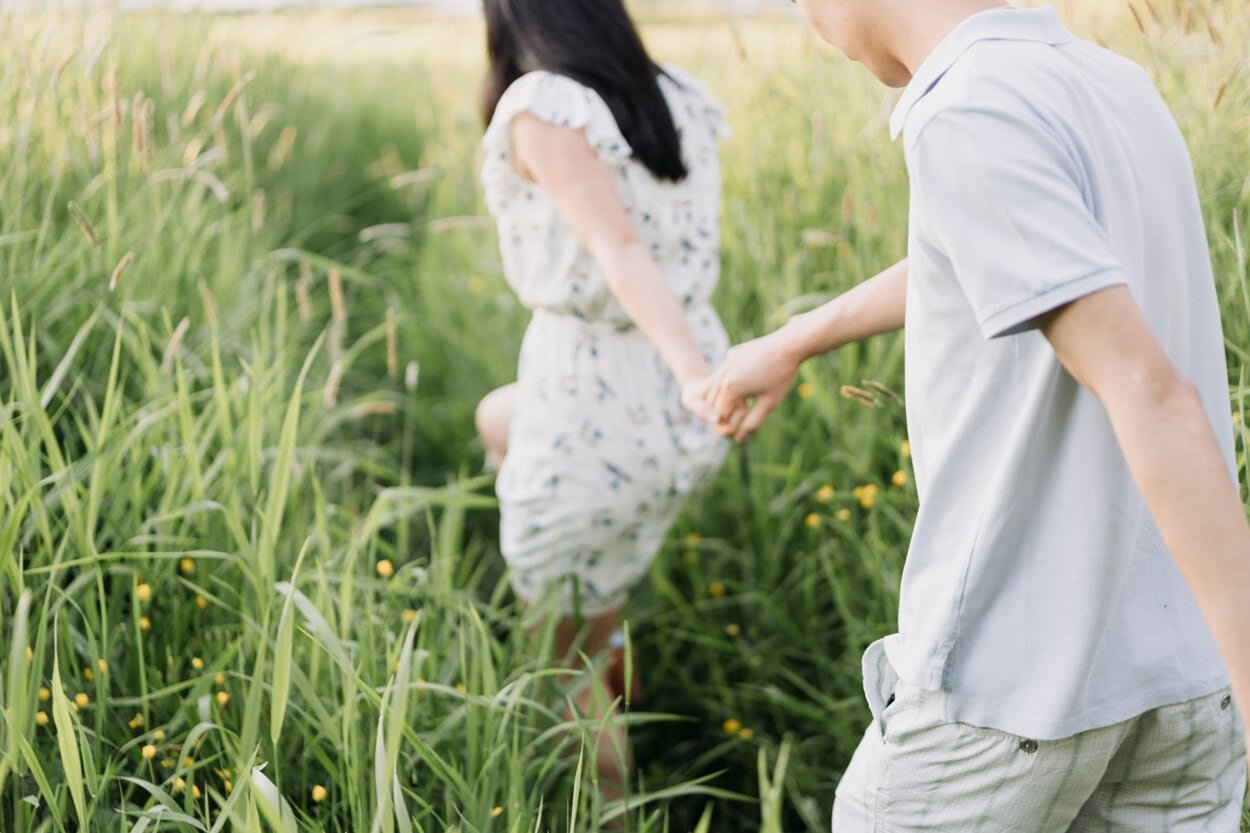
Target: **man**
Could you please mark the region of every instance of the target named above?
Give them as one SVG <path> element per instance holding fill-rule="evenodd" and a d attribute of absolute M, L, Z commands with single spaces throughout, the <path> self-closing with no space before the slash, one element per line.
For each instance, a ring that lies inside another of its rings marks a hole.
<path fill-rule="evenodd" d="M 911 180 L 910 258 L 768 336 L 735 348 L 695 404 L 741 442 L 756 431 L 789 390 L 801 361 L 875 334 L 905 328 L 908 421 L 920 506 L 901 587 L 899 632 L 870 647 L 864 659 L 865 687 L 874 718 L 836 793 L 834 831 L 1237 831 L 1245 783 L 1244 732 L 1233 703 L 1250 704 L 1250 533 L 1235 483 L 1227 375 L 1217 300 L 1191 164 L 1179 130 L 1146 75 L 1130 62 L 1071 36 L 1052 8 L 1021 10 L 982 0 L 798 0 L 814 30 L 891 86 L 907 86 L 890 125 L 903 142 Z"/>

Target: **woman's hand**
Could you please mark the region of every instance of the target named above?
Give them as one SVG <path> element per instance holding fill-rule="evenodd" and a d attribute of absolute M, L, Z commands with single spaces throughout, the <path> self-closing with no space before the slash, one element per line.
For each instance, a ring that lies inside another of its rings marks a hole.
<path fill-rule="evenodd" d="M 760 429 L 768 417 L 781 403 L 794 383 L 801 360 L 789 332 L 784 327 L 774 333 L 734 347 L 729 352 L 725 361 L 711 377 L 699 395 L 705 406 L 699 413 L 712 424 L 721 435 L 742 443 Z"/>

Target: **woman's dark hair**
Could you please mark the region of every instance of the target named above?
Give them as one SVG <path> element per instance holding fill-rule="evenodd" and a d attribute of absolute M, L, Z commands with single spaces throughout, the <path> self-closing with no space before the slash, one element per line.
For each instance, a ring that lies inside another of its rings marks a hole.
<path fill-rule="evenodd" d="M 544 70 L 568 77 L 594 90 L 605 101 L 636 158 L 659 179 L 680 181 L 687 175 L 675 122 L 657 81 L 661 70 L 650 58 L 621 0 L 484 0 L 489 68 L 483 91 L 482 118 L 489 123 L 506 88 L 527 71 Z"/>

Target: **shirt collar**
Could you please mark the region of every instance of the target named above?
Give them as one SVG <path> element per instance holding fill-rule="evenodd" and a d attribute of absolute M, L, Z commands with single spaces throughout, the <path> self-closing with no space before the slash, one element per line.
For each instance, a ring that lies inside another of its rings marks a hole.
<path fill-rule="evenodd" d="M 923 62 L 906 87 L 890 119 L 891 138 L 895 140 L 903 130 L 908 116 L 914 106 L 933 88 L 960 57 L 975 44 L 984 40 L 1003 40 L 1032 41 L 1056 45 L 1071 41 L 1075 38 L 1065 27 L 1053 5 L 1038 8 L 1024 9 L 1009 8 L 984 11 L 968 17 L 946 36 Z"/>

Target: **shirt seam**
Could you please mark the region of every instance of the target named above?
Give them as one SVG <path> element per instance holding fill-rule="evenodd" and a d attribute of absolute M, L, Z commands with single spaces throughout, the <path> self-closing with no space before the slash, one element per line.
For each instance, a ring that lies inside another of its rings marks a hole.
<path fill-rule="evenodd" d="M 1095 282 L 1097 278 L 1114 273 L 1123 278 L 1121 266 L 1101 266 L 1076 277 L 1051 286 L 1040 292 L 1031 295 L 1025 298 L 1000 305 L 984 315 L 978 322 L 985 332 L 997 331 L 996 323 L 1002 323 L 999 319 L 1007 317 L 1010 312 L 1039 303 L 1052 296 L 1062 294 L 1076 285 L 1086 282 Z M 1109 282 L 1104 285 L 1108 287 L 1125 282 L 1122 280 L 1117 282 Z M 1021 322 L 1011 322 L 1016 324 Z"/>

